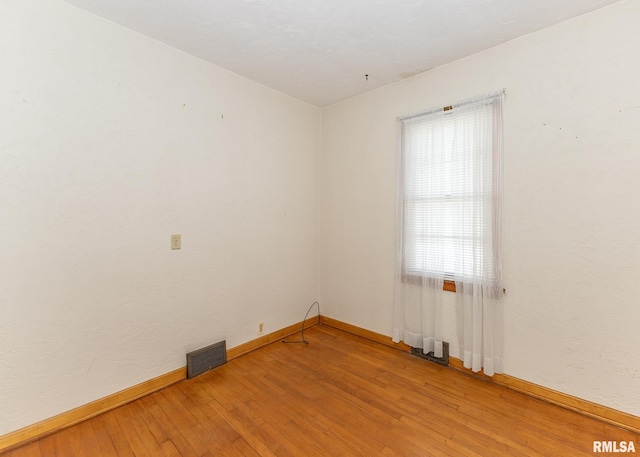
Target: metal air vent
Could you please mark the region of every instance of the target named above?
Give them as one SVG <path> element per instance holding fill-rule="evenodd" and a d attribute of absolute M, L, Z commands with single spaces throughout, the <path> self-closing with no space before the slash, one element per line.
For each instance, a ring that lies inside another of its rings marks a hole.
<path fill-rule="evenodd" d="M 187 362 L 187 379 L 201 374 L 226 363 L 226 340 L 222 341 L 186 354 Z"/>
<path fill-rule="evenodd" d="M 422 353 L 422 348 L 412 348 L 411 353 L 412 354 L 428 360 L 445 366 L 449 365 L 449 342 L 443 342 L 443 357 L 439 358 L 435 357 L 433 351 L 426 354 Z"/>

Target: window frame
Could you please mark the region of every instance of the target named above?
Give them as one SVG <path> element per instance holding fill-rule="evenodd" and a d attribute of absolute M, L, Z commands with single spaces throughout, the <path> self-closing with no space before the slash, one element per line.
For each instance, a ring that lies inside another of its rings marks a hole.
<path fill-rule="evenodd" d="M 407 177 L 405 173 L 405 162 L 406 158 L 405 143 L 404 121 L 412 118 L 424 116 L 437 112 L 443 111 L 442 115 L 457 115 L 455 108 L 468 104 L 480 102 L 480 97 L 454 105 L 429 111 L 398 119 L 401 121 L 400 138 L 400 165 L 399 176 L 400 196 L 402 207 L 403 226 L 400 247 L 402 249 L 401 274 L 403 282 L 422 284 L 426 278 L 435 278 L 426 269 L 420 274 L 416 274 L 415 270 L 407 269 L 405 230 L 406 216 L 406 205 L 409 200 L 406 196 L 407 190 L 405 183 Z M 486 153 L 491 154 L 492 166 L 492 183 L 491 192 L 493 201 L 498 193 L 501 199 L 501 189 L 496 189 L 493 175 L 497 173 L 502 177 L 503 144 L 498 145 L 499 151 L 496 151 L 496 147 L 492 142 L 492 149 Z M 457 292 L 456 283 L 454 277 L 455 273 L 445 273 L 443 281 L 443 291 Z M 498 127 L 499 141 L 503 142 L 502 137 L 504 130 L 501 117 L 496 119 L 495 114 L 492 119 L 491 130 L 495 133 Z M 494 260 L 491 264 L 492 269 L 496 269 L 496 242 L 500 243 L 493 234 L 493 243 L 490 248 L 492 252 L 481 254 L 492 256 Z M 491 205 L 491 225 L 496 224 L 496 219 L 501 216 L 496 216 L 496 205 Z M 504 91 L 496 93 L 489 99 L 494 110 L 497 99 L 503 95 Z M 446 200 L 446 193 L 441 199 Z M 496 152 L 499 156 L 496 162 Z M 502 110 L 502 104 L 498 107 Z M 500 121 L 497 125 L 496 120 Z M 464 277 L 461 282 L 464 283 Z"/>

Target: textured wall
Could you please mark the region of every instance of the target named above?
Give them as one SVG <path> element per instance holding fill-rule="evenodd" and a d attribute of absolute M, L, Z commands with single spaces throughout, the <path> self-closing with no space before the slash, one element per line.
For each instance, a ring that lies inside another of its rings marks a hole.
<path fill-rule="evenodd" d="M 554 26 L 404 81 L 323 109 L 322 123 L 321 180 L 321 294 L 324 314 L 384 334 L 391 335 L 394 281 L 396 152 L 397 148 L 396 117 L 506 87 L 506 134 L 504 266 L 506 287 L 506 372 L 510 375 L 640 416 L 640 369 L 638 363 L 640 309 L 635 286 L 640 275 L 640 179 L 640 86 L 637 79 L 640 72 L 640 2 L 630 0 Z M 457 356 L 456 331 L 451 297 L 447 299 L 446 336 L 452 343 L 452 354 Z"/>
<path fill-rule="evenodd" d="M 0 257 L 0 435 L 184 366 L 186 352 L 224 338 L 230 348 L 256 337 L 258 321 L 263 321 L 267 333 L 301 320 L 309 304 L 318 298 L 317 247 L 317 166 L 319 110 L 57 0 L 8 0 L 0 4 Z M 170 251 L 170 234 L 182 233 L 182 251 Z"/>
<path fill-rule="evenodd" d="M 624 2 L 323 110 L 322 155 L 318 171 L 319 110 L 55 0 L 10 0 L 0 2 L 0 309 L 0 435 L 183 366 L 185 352 L 225 337 L 230 348 L 255 337 L 257 321 L 264 321 L 268 332 L 298 321 L 317 295 L 320 276 L 324 314 L 389 335 L 391 329 L 394 253 L 396 116 L 505 87 L 507 91 L 507 148 L 505 234 L 505 276 L 507 287 L 507 373 L 634 414 L 640 414 L 638 357 L 640 310 L 632 287 L 640 275 L 638 229 L 640 114 L 639 3 Z M 320 194 L 322 216 L 321 261 L 318 275 L 317 202 Z M 169 251 L 170 233 L 183 233 L 183 250 Z M 455 353 L 455 318 L 447 313 L 447 332 Z"/>
<path fill-rule="evenodd" d="M 198 0 L 65 0 L 108 19 L 212 62 L 273 88 L 321 107 L 399 80 L 450 61 L 488 48 L 497 44 L 619 0 L 537 0 L 533 2 L 515 2 L 511 0 L 458 0 L 454 1 L 420 0 L 407 1 L 387 0 L 308 0 L 302 1 L 280 0 L 210 1 Z"/>

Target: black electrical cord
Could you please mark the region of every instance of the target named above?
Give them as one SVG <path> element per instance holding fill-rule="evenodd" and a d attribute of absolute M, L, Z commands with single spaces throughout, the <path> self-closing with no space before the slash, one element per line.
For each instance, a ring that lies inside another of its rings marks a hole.
<path fill-rule="evenodd" d="M 318 301 L 317 301 L 313 303 L 312 303 L 309 308 L 303 320 L 302 325 L 301 336 L 301 340 L 292 341 L 282 340 L 283 343 L 291 344 L 296 343 L 300 343 L 309 344 L 309 341 L 305 339 L 304 334 L 305 324 L 309 313 L 315 304 L 317 306 L 318 314 L 318 323 L 320 323 L 320 305 Z"/>

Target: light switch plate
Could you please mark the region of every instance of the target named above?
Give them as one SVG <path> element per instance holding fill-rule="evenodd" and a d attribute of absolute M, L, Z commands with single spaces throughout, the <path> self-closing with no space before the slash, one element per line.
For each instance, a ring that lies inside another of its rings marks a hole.
<path fill-rule="evenodd" d="M 181 249 L 181 234 L 172 234 L 171 237 L 171 249 L 173 250 L 177 250 Z"/>

